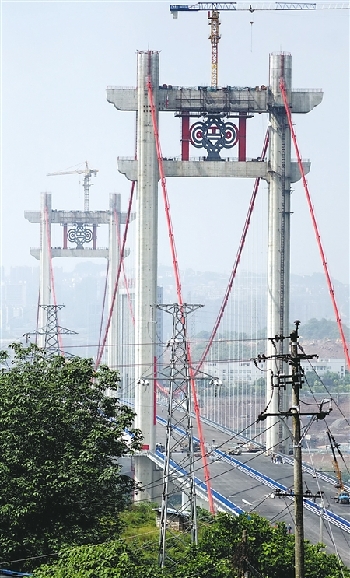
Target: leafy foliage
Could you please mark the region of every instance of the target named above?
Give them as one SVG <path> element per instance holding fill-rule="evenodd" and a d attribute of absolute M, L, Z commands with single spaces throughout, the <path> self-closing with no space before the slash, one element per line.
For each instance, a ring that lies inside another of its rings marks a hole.
<path fill-rule="evenodd" d="M 65 545 L 104 541 L 121 530 L 117 515 L 128 502 L 133 482 L 121 473 L 116 459 L 140 447 L 141 435 L 139 431 L 133 431 L 134 435 L 130 449 L 124 437 L 124 429 L 131 427 L 134 414 L 128 407 L 120 404 L 116 396 L 119 378 L 118 373 L 101 366 L 98 371 L 94 370 L 92 360 L 76 358 L 67 360 L 58 356 L 47 357 L 45 352 L 33 346 L 26 348 L 14 343 L 11 347 L 14 354 L 12 360 L 2 352 L 1 357 L 3 364 L 0 376 L 0 442 L 2 450 L 0 456 L 0 546 L 2 560 L 8 561 L 55 552 Z M 7 367 L 3 366 L 7 357 Z"/>
<path fill-rule="evenodd" d="M 327 389 L 336 392 L 349 392 L 350 386 L 350 375 L 348 371 L 345 372 L 345 376 L 341 377 L 336 373 L 329 371 L 325 373 L 320 377 L 317 373 L 313 371 L 305 372 L 305 380 L 307 384 L 313 392 L 323 392 Z"/>
<path fill-rule="evenodd" d="M 217 334 L 212 346 L 211 350 L 213 358 L 224 361 L 242 359 L 249 357 L 249 348 L 244 342 L 248 337 L 247 333 L 230 331 L 226 331 Z M 201 340 L 194 344 L 192 353 L 194 358 L 199 360 L 207 344 L 207 342 L 210 336 L 209 332 L 205 331 L 201 331 L 195 337 Z"/>
<path fill-rule="evenodd" d="M 259 576 L 265 578 L 294 578 L 294 536 L 287 534 L 284 522 L 273 526 L 266 520 L 256 515 L 234 517 L 226 514 L 219 514 L 215 518 L 203 512 L 198 546 L 189 545 L 189 540 L 177 542 L 178 547 L 171 550 L 172 559 L 164 569 L 160 570 L 157 563 L 158 545 L 157 537 L 149 537 L 148 527 L 140 526 L 140 522 L 148 523 L 154 515 L 150 504 L 130 508 L 123 516 L 134 528 L 128 539 L 114 541 L 101 545 L 93 546 L 83 546 L 64 552 L 55 565 L 43 567 L 35 572 L 35 578 L 81 578 L 85 577 L 122 578 L 238 578 L 247 569 L 250 576 Z M 309 578 L 350 578 L 350 570 L 340 566 L 336 557 L 325 553 L 322 545 L 313 545 L 305 541 L 305 575 Z M 241 538 L 246 531 L 246 542 Z"/>
<path fill-rule="evenodd" d="M 305 325 L 302 325 L 301 333 L 304 339 L 322 339 L 326 338 L 331 339 L 339 339 L 339 331 L 337 323 L 328 319 L 323 318 L 319 320 L 315 318 L 311 318 Z M 344 327 L 345 334 L 349 336 L 349 328 L 345 326 Z"/>
<path fill-rule="evenodd" d="M 162 576 L 161 570 L 157 567 L 156 562 L 149 565 L 144 550 L 138 547 L 134 544 L 129 545 L 121 539 L 118 539 L 104 544 L 96 545 L 79 546 L 69 550 L 65 550 L 60 556 L 59 561 L 53 566 L 44 566 L 35 572 L 35 578 L 156 578 Z"/>

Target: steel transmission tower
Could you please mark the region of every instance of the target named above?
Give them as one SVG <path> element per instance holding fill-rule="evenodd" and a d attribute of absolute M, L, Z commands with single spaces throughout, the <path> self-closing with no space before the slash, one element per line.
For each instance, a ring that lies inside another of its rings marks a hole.
<path fill-rule="evenodd" d="M 45 335 L 44 348 L 46 352 L 52 355 L 63 355 L 67 356 L 71 355 L 66 353 L 61 348 L 59 336 L 62 335 L 77 335 L 77 332 L 64 328 L 58 325 L 58 311 L 64 307 L 64 305 L 39 305 L 46 311 L 47 323 L 45 327 L 37 329 L 35 332 L 25 334 L 26 338 L 30 335 Z"/>
<path fill-rule="evenodd" d="M 165 377 L 169 382 L 168 413 L 167 417 L 163 480 L 162 501 L 160 523 L 159 554 L 159 564 L 162 568 L 167 560 L 172 561 L 167 546 L 168 539 L 181 538 L 181 532 L 173 532 L 172 527 L 175 520 L 182 524 L 191 534 L 191 542 L 197 544 L 197 529 L 196 498 L 194 474 L 194 450 L 192 417 L 191 374 L 189 364 L 187 333 L 187 315 L 203 305 L 174 304 L 156 306 L 160 309 L 171 314 L 173 318 L 173 336 L 168 344 L 170 351 L 170 364 L 164 370 Z M 182 493 L 182 499 L 180 505 L 173 499 L 180 489 Z M 171 472 L 175 474 L 173 480 L 170 480 Z M 173 462 L 173 454 L 177 455 Z"/>

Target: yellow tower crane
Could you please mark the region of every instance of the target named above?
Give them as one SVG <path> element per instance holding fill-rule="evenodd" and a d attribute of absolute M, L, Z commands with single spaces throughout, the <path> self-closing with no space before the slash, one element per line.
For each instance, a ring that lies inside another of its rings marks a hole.
<path fill-rule="evenodd" d="M 335 452 L 335 447 L 343 460 L 344 460 L 341 452 L 339 448 L 339 444 L 335 440 L 329 429 L 327 427 L 327 434 L 330 444 L 331 449 L 333 456 L 333 467 L 337 478 L 337 482 L 335 486 L 338 490 L 338 494 L 334 498 L 337 503 L 344 504 L 350 504 L 350 496 L 344 485 L 341 472 Z"/>
<path fill-rule="evenodd" d="M 248 11 L 252 13 L 256 11 L 270 11 L 274 10 L 283 11 L 291 11 L 329 9 L 349 9 L 349 2 L 273 2 L 256 2 L 252 3 L 246 2 L 238 2 L 225 1 L 221 2 L 199 2 L 191 5 L 185 4 L 170 5 L 170 11 L 175 19 L 179 12 L 189 12 L 208 11 L 208 23 L 211 28 L 209 38 L 211 42 L 211 84 L 212 88 L 218 88 L 218 66 L 219 62 L 218 51 L 218 46 L 220 38 L 220 11 Z"/>
<path fill-rule="evenodd" d="M 211 86 L 216 88 L 218 85 L 218 46 L 220 38 L 219 28 L 220 30 L 219 10 L 213 10 L 212 12 L 208 12 L 208 19 L 211 30 L 209 37 L 211 41 L 212 49 L 212 57 L 211 80 Z"/>
<path fill-rule="evenodd" d="M 55 172 L 51 173 L 47 173 L 47 176 L 53 176 L 71 174 L 84 174 L 83 186 L 84 190 L 84 211 L 87 212 L 89 211 L 89 190 L 91 185 L 90 180 L 92 175 L 96 176 L 98 169 L 90 169 L 88 165 L 88 161 L 85 161 L 85 168 L 68 171 Z"/>

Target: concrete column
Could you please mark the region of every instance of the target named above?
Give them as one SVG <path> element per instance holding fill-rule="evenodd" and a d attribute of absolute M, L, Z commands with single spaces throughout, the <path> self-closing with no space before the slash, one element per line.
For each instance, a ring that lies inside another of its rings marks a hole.
<path fill-rule="evenodd" d="M 154 102 L 158 113 L 159 55 L 156 51 L 138 52 L 138 85 L 137 89 L 138 105 L 137 140 L 138 176 L 136 215 L 136 223 L 137 239 L 136 243 L 135 330 L 135 409 L 136 415 L 135 426 L 141 429 L 144 437 L 143 450 L 155 450 L 155 430 L 153 368 L 155 354 L 156 330 L 155 318 L 156 312 L 154 306 L 157 300 L 157 254 L 158 184 L 159 172 L 152 121 L 151 109 L 148 96 L 147 81 L 150 76 L 152 82 Z M 153 463 L 144 456 L 135 457 L 135 479 L 145 487 L 144 491 L 138 492 L 136 500 L 152 499 Z"/>
<path fill-rule="evenodd" d="M 292 59 L 289 53 L 270 54 L 270 89 L 273 100 L 269 115 L 270 125 L 269 168 L 270 172 L 268 218 L 268 309 L 267 332 L 268 338 L 278 335 L 289 336 L 289 304 L 290 282 L 290 193 L 291 171 L 291 136 L 279 86 L 280 78 L 284 78 L 288 97 L 291 98 L 292 78 Z M 272 359 L 268 364 L 267 391 L 268 413 L 277 413 L 287 408 L 289 392 L 275 388 L 271 389 L 270 375 L 288 372 L 288 367 L 283 367 L 282 363 Z M 289 442 L 283 440 L 288 437 L 288 431 L 279 418 L 270 416 L 267 420 L 266 446 L 271 452 L 282 451 L 288 452 Z M 267 355 L 273 355 L 288 352 L 288 340 L 283 341 L 268 342 Z"/>
<path fill-rule="evenodd" d="M 112 303 L 115 283 L 119 265 L 120 253 L 118 238 L 120 238 L 120 223 L 121 201 L 121 194 L 110 194 L 109 209 L 110 213 L 109 232 L 109 247 L 107 287 L 107 310 L 109 313 Z M 113 369 L 117 369 L 118 359 L 118 354 L 117 349 L 118 345 L 117 332 L 118 306 L 118 291 L 117 293 L 107 338 L 107 365 Z"/>
<path fill-rule="evenodd" d="M 68 226 L 69 225 L 65 224 L 63 226 L 63 249 L 67 249 L 68 247 Z"/>
<path fill-rule="evenodd" d="M 51 193 L 41 193 L 40 233 L 40 294 L 39 305 L 51 305 L 51 287 L 50 264 L 51 231 Z M 40 307 L 39 309 L 38 322 L 38 329 L 44 328 L 47 324 L 47 311 Z M 45 335 L 38 335 L 37 346 L 44 348 L 45 344 Z"/>

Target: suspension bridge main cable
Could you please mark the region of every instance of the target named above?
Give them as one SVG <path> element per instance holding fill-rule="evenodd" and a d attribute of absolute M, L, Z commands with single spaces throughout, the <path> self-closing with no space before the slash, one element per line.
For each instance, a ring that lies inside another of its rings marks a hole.
<path fill-rule="evenodd" d="M 124 255 L 126 241 L 129 227 L 130 219 L 135 187 L 135 181 L 133 181 L 131 186 L 131 190 L 124 232 L 122 246 L 120 252 L 120 256 L 117 273 L 115 281 L 111 303 L 103 340 L 98 352 L 95 365 L 96 370 L 100 365 L 110 326 L 116 298 L 119 280 L 121 272 Z"/>
<path fill-rule="evenodd" d="M 116 230 L 118 246 L 119 258 L 122 262 L 123 277 L 124 285 L 127 295 L 129 310 L 133 326 L 135 325 L 135 319 L 131 301 L 131 299 L 128 282 L 127 280 L 123 256 L 121 253 L 121 241 L 119 227 L 119 220 L 117 211 L 114 208 L 113 218 Z M 106 276 L 105 281 L 101 316 L 99 332 L 98 351 L 100 350 L 101 344 L 103 326 L 104 314 L 107 292 L 108 284 L 108 280 L 109 266 L 110 262 L 108 258 L 107 263 Z"/>
<path fill-rule="evenodd" d="M 287 97 L 284 79 L 280 78 L 280 88 L 288 121 L 290 130 L 297 157 L 297 161 L 302 179 L 311 217 L 316 238 L 328 287 L 341 339 L 348 367 L 350 371 L 350 358 L 349 351 L 345 336 L 339 311 L 336 301 L 334 288 L 330 276 L 326 259 L 314 211 L 302 161 L 292 121 L 291 112 Z"/>
<path fill-rule="evenodd" d="M 133 326 L 135 326 L 135 318 L 131 300 L 131 294 L 130 296 L 129 286 L 127 278 L 125 269 L 124 256 L 121 252 L 121 242 L 119 226 L 119 220 L 117 211 L 114 208 L 114 220 L 116 229 L 118 245 L 121 260 L 122 264 L 123 278 L 124 286 L 126 291 L 129 309 L 130 314 Z"/>
<path fill-rule="evenodd" d="M 223 300 L 211 334 L 207 344 L 196 369 L 195 375 L 199 372 L 206 358 L 215 338 L 225 311 L 232 288 L 233 284 L 241 258 L 247 235 L 249 228 L 257 194 L 261 178 L 259 177 L 255 179 L 253 191 L 250 201 L 248 210 L 238 250 L 236 256 L 235 260 Z M 267 130 L 260 158 L 264 160 L 267 151 L 269 140 L 269 133 Z"/>
<path fill-rule="evenodd" d="M 131 300 L 125 272 L 124 261 L 124 251 L 125 245 L 124 238 L 126 241 L 126 236 L 124 233 L 123 244 L 123 253 L 122 251 L 120 235 L 118 214 L 115 208 L 114 211 L 114 219 L 117 235 L 119 255 L 119 265 L 122 264 L 124 281 L 126 291 L 129 305 L 129 309 L 133 325 L 135 325 L 135 320 L 131 302 Z M 129 225 L 131 214 L 132 201 L 135 185 L 135 181 L 132 181 L 129 205 L 130 213 L 128 209 L 126 227 L 130 226 Z M 112 314 L 111 311 L 109 317 L 112 315 L 119 281 L 120 272 L 118 269 L 112 300 Z M 98 354 L 101 348 L 101 336 L 103 321 L 105 302 L 105 295 L 102 308 L 100 332 L 98 347 Z M 136 114 L 135 148 L 134 157 L 137 161 L 137 111 Z M 105 292 L 107 289 L 109 261 L 108 259 L 106 278 Z M 106 337 L 107 338 L 108 329 L 107 328 Z M 109 318 L 109 326 L 111 321 Z"/>
<path fill-rule="evenodd" d="M 167 191 L 160 141 L 155 108 L 151 78 L 149 76 L 147 82 L 149 104 L 151 108 L 152 122 L 156 148 L 160 178 L 161 182 L 166 218 L 168 229 L 172 259 L 176 285 L 177 296 L 179 305 L 183 305 L 182 291 L 181 287 L 180 274 L 177 256 L 173 229 L 170 211 L 170 206 Z M 192 366 L 190 346 L 187 341 L 186 347 L 189 366 L 189 372 L 193 399 L 197 425 L 200 442 L 201 454 L 203 462 L 205 480 L 207 487 L 209 506 L 210 511 L 213 515 L 215 513 L 212 493 L 210 483 L 210 479 L 203 434 L 199 407 Z"/>
<path fill-rule="evenodd" d="M 107 261 L 106 276 L 105 280 L 103 297 L 102 306 L 101 318 L 100 322 L 99 333 L 98 347 L 98 351 L 100 350 L 102 334 L 104 317 L 104 313 L 106 301 L 108 282 L 109 262 L 109 258 Z"/>

